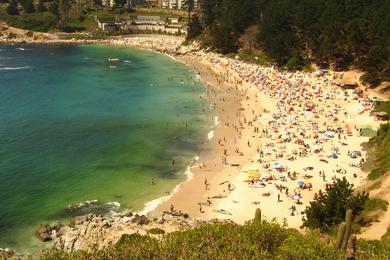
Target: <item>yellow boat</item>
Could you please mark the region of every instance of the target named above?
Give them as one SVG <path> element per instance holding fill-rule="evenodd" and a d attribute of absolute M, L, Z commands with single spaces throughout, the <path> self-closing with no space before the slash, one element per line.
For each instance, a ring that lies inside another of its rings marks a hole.
<path fill-rule="evenodd" d="M 117 58 L 108 58 L 109 63 L 110 62 L 115 62 L 120 60 Z"/>

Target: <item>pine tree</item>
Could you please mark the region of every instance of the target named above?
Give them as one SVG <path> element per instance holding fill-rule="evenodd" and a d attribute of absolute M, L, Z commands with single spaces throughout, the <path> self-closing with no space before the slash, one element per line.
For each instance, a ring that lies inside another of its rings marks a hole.
<path fill-rule="evenodd" d="M 190 23 L 189 24 L 187 35 L 187 39 L 192 39 L 201 34 L 203 29 L 200 23 L 199 18 L 197 15 L 193 15 L 193 16 Z"/>

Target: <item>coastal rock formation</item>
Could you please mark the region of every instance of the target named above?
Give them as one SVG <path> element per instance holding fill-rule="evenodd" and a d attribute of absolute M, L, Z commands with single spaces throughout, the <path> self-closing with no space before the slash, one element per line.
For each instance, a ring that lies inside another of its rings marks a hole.
<path fill-rule="evenodd" d="M 3 249 L 4 248 L 0 248 L 0 258 L 3 259 L 10 259 L 14 257 L 15 255 L 15 251 L 7 248 Z"/>
<path fill-rule="evenodd" d="M 46 224 L 41 224 L 38 228 L 35 233 L 35 236 L 40 240 L 44 242 L 52 240 L 52 227 L 50 225 Z"/>
<path fill-rule="evenodd" d="M 111 219 L 100 215 L 90 214 L 76 217 L 67 225 L 60 226 L 56 232 L 53 246 L 57 249 L 61 249 L 70 252 L 76 250 L 88 250 L 99 249 L 111 243 L 116 243 L 123 234 L 130 234 L 137 233 L 143 235 L 159 236 L 147 232 L 152 229 L 165 231 L 159 233 L 167 233 L 196 226 L 207 222 L 191 219 L 188 214 L 174 211 L 172 212 L 164 212 L 160 218 L 149 219 L 144 215 L 133 214 L 128 212 L 122 214 L 118 214 L 115 218 Z M 54 229 L 48 225 L 42 225 L 39 230 L 44 238 L 47 238 L 50 231 Z"/>

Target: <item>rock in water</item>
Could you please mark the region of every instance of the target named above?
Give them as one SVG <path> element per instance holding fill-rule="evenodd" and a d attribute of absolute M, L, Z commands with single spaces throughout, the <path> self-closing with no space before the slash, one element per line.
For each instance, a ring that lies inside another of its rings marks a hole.
<path fill-rule="evenodd" d="M 40 224 L 38 228 L 35 233 L 35 236 L 40 240 L 44 242 L 52 240 L 52 235 L 51 237 L 52 232 L 52 228 L 47 224 Z"/>

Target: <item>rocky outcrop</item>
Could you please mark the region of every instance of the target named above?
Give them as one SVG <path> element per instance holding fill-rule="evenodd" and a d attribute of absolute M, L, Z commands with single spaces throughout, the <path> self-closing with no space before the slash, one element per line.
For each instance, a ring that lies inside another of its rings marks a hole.
<path fill-rule="evenodd" d="M 52 227 L 50 225 L 46 224 L 40 224 L 38 228 L 35 233 L 35 236 L 40 240 L 44 242 L 52 240 Z"/>
<path fill-rule="evenodd" d="M 107 218 L 100 215 L 90 214 L 74 218 L 69 225 L 57 227 L 58 231 L 55 231 L 54 248 L 64 250 L 70 252 L 76 250 L 88 250 L 99 249 L 112 243 L 116 243 L 123 234 L 130 234 L 137 233 L 143 235 L 148 235 L 159 237 L 161 233 L 167 233 L 197 226 L 207 222 L 191 219 L 188 214 L 177 212 L 164 212 L 160 218 L 150 219 L 144 215 L 133 214 L 128 212 L 127 213 L 119 214 L 113 219 Z M 158 234 L 152 234 L 148 231 L 153 230 L 164 230 Z"/>
<path fill-rule="evenodd" d="M 15 251 L 7 248 L 3 249 L 4 248 L 0 248 L 0 259 L 13 259 L 15 256 Z"/>

